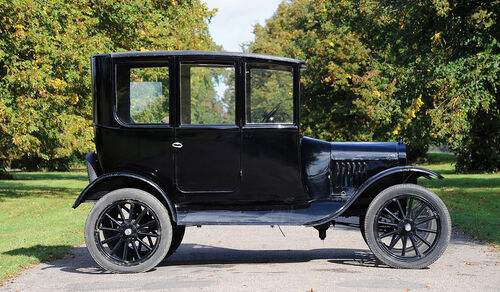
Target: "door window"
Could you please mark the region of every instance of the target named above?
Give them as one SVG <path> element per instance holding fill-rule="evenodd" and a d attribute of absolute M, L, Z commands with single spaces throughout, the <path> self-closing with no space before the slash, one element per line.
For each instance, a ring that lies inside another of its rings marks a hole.
<path fill-rule="evenodd" d="M 282 123 L 289 124 L 293 123 L 293 68 L 286 66 L 251 65 L 247 71 L 246 82 L 246 88 L 247 92 L 246 97 L 246 123 Z"/>
<path fill-rule="evenodd" d="M 170 120 L 169 113 L 169 67 L 132 67 L 124 65 L 119 65 L 117 72 L 117 114 L 120 120 L 126 123 L 133 124 L 169 124 Z"/>
<path fill-rule="evenodd" d="M 234 65 L 224 64 L 181 64 L 181 124 L 235 124 L 235 69 Z"/>

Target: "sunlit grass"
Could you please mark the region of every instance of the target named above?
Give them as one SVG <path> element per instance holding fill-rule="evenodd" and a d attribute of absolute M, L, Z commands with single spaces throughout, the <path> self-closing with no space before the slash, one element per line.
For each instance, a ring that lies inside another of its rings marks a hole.
<path fill-rule="evenodd" d="M 74 210 L 71 206 L 81 190 L 88 184 L 85 172 L 78 171 L 64 173 L 48 172 L 13 172 L 13 180 L 0 180 L 0 279 L 15 275 L 22 269 L 49 259 L 57 258 L 66 254 L 71 247 L 83 242 L 83 235 L 85 218 L 91 206 L 85 204 Z"/>
<path fill-rule="evenodd" d="M 438 194 L 446 204 L 450 212 L 452 219 L 452 223 L 455 227 L 468 234 L 481 240 L 485 240 L 496 244 L 500 243 L 500 174 L 454 174 L 454 156 L 450 153 L 428 153 L 429 163 L 420 165 L 444 175 L 445 180 L 431 180 L 421 179 L 420 183 Z"/>

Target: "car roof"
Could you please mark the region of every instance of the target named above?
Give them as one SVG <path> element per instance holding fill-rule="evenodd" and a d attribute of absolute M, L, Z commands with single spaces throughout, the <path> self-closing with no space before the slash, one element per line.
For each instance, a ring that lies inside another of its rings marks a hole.
<path fill-rule="evenodd" d="M 183 50 L 185 51 L 178 50 L 180 51 L 146 51 L 128 52 L 110 53 L 111 58 L 122 58 L 145 57 L 151 57 L 174 56 L 185 56 L 208 57 L 237 57 L 257 59 L 293 63 L 298 64 L 304 66 L 305 62 L 301 60 L 277 56 L 250 53 L 234 52 L 207 51 Z"/>

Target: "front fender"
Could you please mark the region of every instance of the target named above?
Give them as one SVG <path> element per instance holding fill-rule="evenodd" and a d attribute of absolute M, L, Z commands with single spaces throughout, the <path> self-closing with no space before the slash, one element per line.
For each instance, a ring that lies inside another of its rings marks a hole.
<path fill-rule="evenodd" d="M 164 190 L 156 183 L 150 179 L 143 176 L 131 173 L 118 172 L 101 175 L 90 183 L 80 194 L 73 205 L 73 208 L 77 208 L 82 202 L 94 202 L 106 194 L 114 190 L 126 187 L 138 188 L 149 192 L 160 200 L 169 210 L 173 220 L 176 222 L 176 214 L 174 206 L 172 202 L 168 197 Z"/>
<path fill-rule="evenodd" d="M 308 226 L 314 226 L 326 223 L 343 214 L 366 190 L 380 182 L 385 178 L 389 178 L 391 176 L 397 177 L 393 184 L 415 183 L 419 177 L 424 177 L 428 179 L 436 178 L 439 179 L 443 179 L 443 176 L 431 170 L 415 166 L 398 166 L 383 171 L 373 176 L 366 180 L 346 202 L 342 207 L 336 210 L 331 214 L 317 221 L 307 223 Z"/>

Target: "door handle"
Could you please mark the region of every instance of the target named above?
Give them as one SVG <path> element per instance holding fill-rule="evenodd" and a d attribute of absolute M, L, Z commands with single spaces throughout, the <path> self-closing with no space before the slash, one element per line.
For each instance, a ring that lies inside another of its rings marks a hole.
<path fill-rule="evenodd" d="M 172 142 L 172 147 L 179 149 L 183 147 L 183 144 L 179 142 L 174 142 L 173 144 Z"/>

